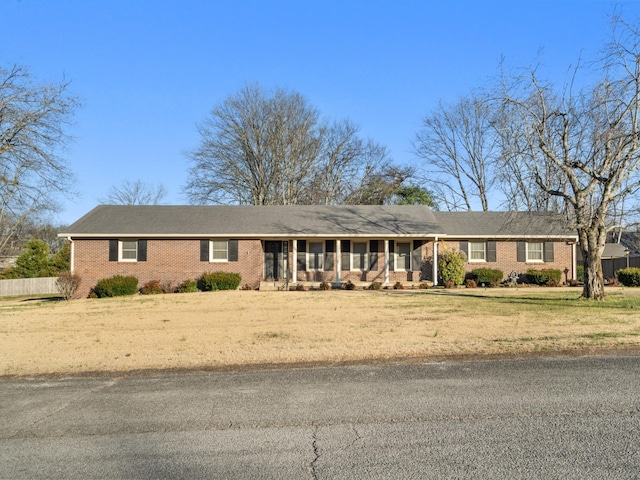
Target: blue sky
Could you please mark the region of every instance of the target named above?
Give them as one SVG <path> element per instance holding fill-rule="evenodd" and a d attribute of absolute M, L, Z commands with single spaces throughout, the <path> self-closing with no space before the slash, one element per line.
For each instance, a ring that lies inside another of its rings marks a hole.
<path fill-rule="evenodd" d="M 511 67 L 533 65 L 539 58 L 548 77 L 561 80 L 580 55 L 595 55 L 609 34 L 609 16 L 616 7 L 629 22 L 640 18 L 640 2 L 580 1 L 576 0 L 446 1 L 323 1 L 86 0 L 3 0 L 0 22 L 0 65 L 6 67 L 16 63 L 29 66 L 36 80 L 51 82 L 70 79 L 72 93 L 80 97 L 84 105 L 77 113 L 71 134 L 76 138 L 65 156 L 76 175 L 78 198 L 61 200 L 64 210 L 51 222 L 68 225 L 95 206 L 111 187 L 128 179 L 163 185 L 168 189 L 167 203 L 185 204 L 182 190 L 190 164 L 184 153 L 200 143 L 195 125 L 215 106 L 247 83 L 259 82 L 263 87 L 284 87 L 301 93 L 328 119 L 348 118 L 361 127 L 361 135 L 386 146 L 397 163 L 420 166 L 410 147 L 422 119 L 441 101 L 452 102 L 495 75 L 502 56 Z"/>

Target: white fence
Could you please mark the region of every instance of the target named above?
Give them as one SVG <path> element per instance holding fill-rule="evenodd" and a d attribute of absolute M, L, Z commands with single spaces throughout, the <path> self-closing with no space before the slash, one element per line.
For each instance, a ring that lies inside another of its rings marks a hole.
<path fill-rule="evenodd" d="M 43 294 L 55 294 L 59 293 L 56 287 L 56 281 L 57 277 L 47 277 L 43 278 L 30 278 L 22 279 L 0 280 L 0 296 L 40 295 Z"/>

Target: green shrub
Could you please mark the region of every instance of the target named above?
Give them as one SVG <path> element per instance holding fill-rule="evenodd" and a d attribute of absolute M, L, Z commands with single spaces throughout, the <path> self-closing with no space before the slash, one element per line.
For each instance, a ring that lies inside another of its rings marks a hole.
<path fill-rule="evenodd" d="M 618 280 L 625 286 L 640 286 L 640 268 L 635 267 L 631 267 L 618 270 L 617 275 Z"/>
<path fill-rule="evenodd" d="M 562 276 L 561 270 L 553 269 L 543 269 L 539 270 L 535 269 L 529 269 L 526 273 L 528 283 L 539 285 L 547 285 L 550 281 L 554 281 L 556 285 L 560 284 Z"/>
<path fill-rule="evenodd" d="M 92 292 L 99 298 L 121 296 L 132 295 L 137 292 L 138 279 L 133 276 L 125 276 L 117 275 L 112 277 L 100 280 L 93 289 Z"/>
<path fill-rule="evenodd" d="M 237 290 L 241 282 L 241 276 L 239 273 L 221 272 L 210 272 L 202 274 L 198 281 L 198 288 L 202 291 L 233 290 Z"/>
<path fill-rule="evenodd" d="M 349 279 L 347 282 L 343 284 L 342 288 L 345 290 L 355 290 L 355 284 L 353 284 Z"/>
<path fill-rule="evenodd" d="M 159 280 L 152 280 L 145 283 L 140 290 L 140 293 L 145 295 L 156 294 L 160 294 L 165 293 L 161 285 Z"/>
<path fill-rule="evenodd" d="M 471 274 L 477 285 L 485 284 L 487 286 L 496 286 L 502 282 L 504 275 L 502 271 L 498 269 L 484 268 L 477 268 L 472 270 Z"/>
<path fill-rule="evenodd" d="M 466 259 L 464 253 L 455 249 L 444 249 L 438 259 L 438 267 L 443 281 L 446 286 L 449 281 L 451 281 L 456 285 L 460 285 L 464 282 L 465 276 L 465 272 L 464 267 Z"/>
<path fill-rule="evenodd" d="M 379 282 L 373 282 L 369 285 L 368 289 L 371 290 L 380 290 L 382 286 L 383 285 Z"/>
<path fill-rule="evenodd" d="M 186 280 L 181 283 L 180 283 L 176 289 L 177 294 L 178 293 L 190 293 L 197 292 L 198 290 L 197 281 L 195 280 Z"/>
<path fill-rule="evenodd" d="M 584 266 L 582 265 L 578 265 L 577 268 L 576 276 L 576 280 L 583 283 L 584 281 Z"/>
<path fill-rule="evenodd" d="M 326 282 L 321 282 L 319 286 L 319 290 L 323 290 L 324 291 L 333 289 L 330 283 Z"/>

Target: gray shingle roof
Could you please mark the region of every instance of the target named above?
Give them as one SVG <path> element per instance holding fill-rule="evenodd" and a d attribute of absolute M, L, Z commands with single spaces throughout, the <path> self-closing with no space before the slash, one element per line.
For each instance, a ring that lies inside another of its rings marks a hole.
<path fill-rule="evenodd" d="M 433 212 L 426 206 L 170 206 L 138 206 L 100 205 L 71 225 L 59 236 L 84 237 L 141 236 L 154 237 L 203 237 L 212 236 L 245 238 L 276 237 L 280 238 L 306 236 L 353 237 L 357 236 L 382 238 L 402 236 L 429 237 L 434 235 L 467 238 L 575 237 L 576 233 L 566 228 L 566 222 L 560 217 L 545 213 L 513 212 Z"/>
<path fill-rule="evenodd" d="M 124 206 L 100 205 L 71 225 L 59 236 L 86 237 L 113 236 L 222 236 L 245 237 L 330 236 L 336 237 L 367 236 L 385 237 L 400 236 L 420 236 L 441 234 L 442 230 L 430 209 L 424 206 Z"/>
<path fill-rule="evenodd" d="M 472 237 L 501 237 L 506 238 L 513 237 L 575 237 L 577 232 L 568 228 L 566 220 L 560 216 L 544 212 L 434 212 L 435 219 L 442 227 L 447 236 Z"/>

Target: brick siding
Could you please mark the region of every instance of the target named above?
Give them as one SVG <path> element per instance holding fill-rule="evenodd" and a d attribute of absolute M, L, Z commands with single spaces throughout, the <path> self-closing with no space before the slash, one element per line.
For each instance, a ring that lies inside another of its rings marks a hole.
<path fill-rule="evenodd" d="M 258 239 L 238 239 L 238 262 L 200 262 L 200 239 L 147 239 L 147 260 L 138 262 L 109 261 L 109 239 L 75 239 L 74 244 L 74 258 L 75 272 L 83 278 L 78 294 L 86 296 L 99 280 L 115 275 L 132 275 L 138 278 L 140 286 L 151 280 L 178 284 L 185 280 L 196 279 L 205 272 L 220 271 L 240 273 L 243 284 L 255 289 L 263 278 L 263 242 Z M 512 270 L 523 276 L 529 268 L 550 268 L 568 271 L 562 280 L 572 279 L 572 246 L 564 242 L 554 242 L 554 262 L 517 262 L 517 241 L 497 241 L 496 246 L 496 262 L 467 262 L 464 267 L 468 275 L 475 268 L 484 267 L 502 270 L 506 278 Z M 433 242 L 426 240 L 421 249 L 422 263 L 420 270 L 411 272 L 389 271 L 389 283 L 432 281 Z M 384 282 L 384 267 L 386 260 L 384 253 L 384 241 L 378 240 L 378 268 L 374 271 L 349 271 L 343 266 L 341 273 L 341 282 Z M 294 283 L 299 281 L 336 282 L 335 268 L 331 271 L 297 271 L 297 278 L 290 280 Z M 292 262 L 296 261 L 293 255 L 293 242 L 289 241 L 288 266 L 292 273 Z"/>

